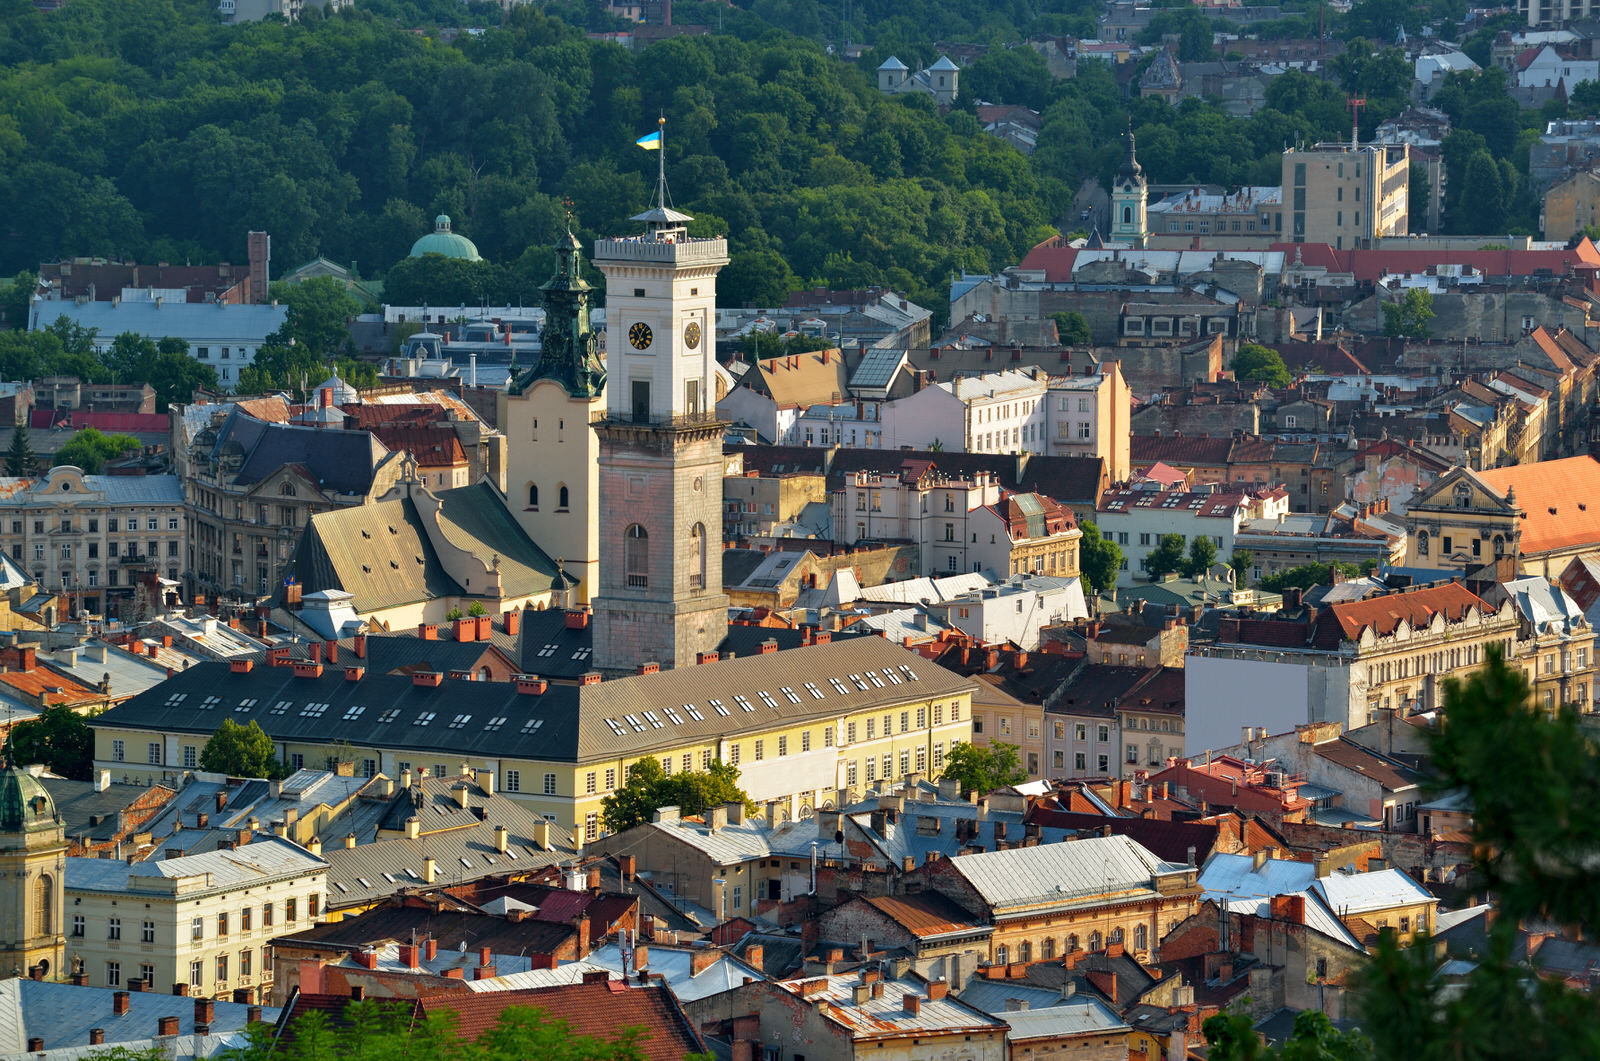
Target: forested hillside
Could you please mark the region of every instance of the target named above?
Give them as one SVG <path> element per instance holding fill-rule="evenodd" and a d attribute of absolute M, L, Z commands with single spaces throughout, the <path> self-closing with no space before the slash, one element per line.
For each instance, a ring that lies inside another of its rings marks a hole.
<path fill-rule="evenodd" d="M 1153 97 L 1124 100 L 1109 67 L 1083 61 L 1074 80 L 1054 81 L 1030 47 L 1002 45 L 1031 33 L 1089 31 L 1098 4 L 1080 0 L 1023 3 L 752 0 L 740 8 L 681 1 L 675 20 L 722 24 L 724 33 L 673 39 L 637 53 L 584 35 L 614 25 L 598 6 L 572 0 L 516 8 L 502 27 L 497 6 L 444 0 L 358 0 L 357 10 L 295 24 L 220 25 L 211 0 L 71 0 L 62 10 L 39 15 L 27 0 L 0 0 L 0 276 L 11 276 L 59 255 L 97 254 L 145 260 L 242 261 L 247 229 L 271 231 L 276 273 L 321 254 L 389 280 L 397 300 L 531 302 L 571 198 L 581 236 L 619 232 L 648 199 L 656 158 L 633 145 L 665 113 L 669 174 L 677 205 L 697 215 L 699 233 L 728 233 L 734 258 L 718 285 L 728 303 L 775 301 L 793 284 L 889 284 L 942 314 L 950 272 L 1008 266 L 1070 211 L 1073 193 L 1085 176 L 1106 179 L 1120 158 L 1119 136 L 1131 119 L 1146 172 L 1154 182 L 1277 183 L 1284 145 L 1348 134 L 1347 88 L 1367 95 L 1362 135 L 1405 105 L 1410 69 L 1399 52 L 1356 41 L 1322 79 L 1294 71 L 1271 81 L 1265 109 L 1244 120 L 1196 99 L 1174 108 Z M 1489 232 L 1531 227 L 1537 207 L 1526 189 L 1527 146 L 1534 129 L 1566 106 L 1518 112 L 1494 71 L 1451 84 L 1437 97 L 1459 128 L 1444 145 L 1454 226 Z M 992 42 L 993 50 L 964 64 L 961 101 L 942 116 L 925 97 L 881 97 L 872 74 L 884 54 L 925 62 L 945 39 Z M 440 212 L 488 259 L 476 268 L 394 268 Z M 1031 160 L 982 132 L 973 110 L 976 99 L 1027 105 L 1043 113 L 1043 136 Z M 1214 27 L 1194 9 L 1165 12 L 1146 36 L 1204 52 Z M 1367 0 L 1339 25 L 1344 33 L 1370 24 L 1391 0 Z M 859 63 L 834 57 L 835 36 L 871 35 Z M 446 41 L 439 20 L 488 26 Z M 1280 31 L 1304 31 L 1304 15 L 1293 14 Z"/>
<path fill-rule="evenodd" d="M 855 67 L 830 59 L 817 44 L 778 34 L 750 43 L 728 36 L 683 38 L 631 54 L 524 6 L 504 28 L 446 45 L 362 13 L 299 24 L 217 25 L 207 0 L 80 0 L 42 17 L 24 0 L 0 0 L 0 203 L 0 272 L 9 275 L 59 255 L 97 253 L 147 260 L 242 260 L 246 230 L 269 229 L 278 272 L 321 254 L 378 275 L 395 263 L 442 212 L 503 270 L 485 297 L 532 298 L 569 196 L 584 235 L 619 231 L 648 201 L 656 158 L 633 145 L 666 112 L 669 174 L 677 204 L 697 215 L 700 231 L 730 233 L 735 258 L 719 285 L 731 301 L 779 299 L 796 277 L 842 286 L 884 281 L 934 304 L 950 269 L 998 269 L 1050 231 L 1048 201 L 1025 158 L 981 132 L 969 112 L 939 116 L 929 101 L 884 99 Z"/>

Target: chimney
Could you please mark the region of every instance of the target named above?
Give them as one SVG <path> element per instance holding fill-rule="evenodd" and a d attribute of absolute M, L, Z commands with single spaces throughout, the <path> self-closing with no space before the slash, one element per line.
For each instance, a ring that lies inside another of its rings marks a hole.
<path fill-rule="evenodd" d="M 922 1000 L 920 996 L 908 993 L 903 996 L 903 1005 L 904 1011 L 907 1015 L 914 1016 L 919 1014 Z"/>
<path fill-rule="evenodd" d="M 347 681 L 354 682 L 360 682 L 364 676 L 365 667 L 352 665 L 345 668 L 345 676 Z"/>
<path fill-rule="evenodd" d="M 656 661 L 646 661 L 639 664 L 637 670 L 638 675 L 642 676 L 658 674 L 660 671 L 660 664 Z"/>
<path fill-rule="evenodd" d="M 438 631 L 437 624 L 424 623 L 419 623 L 419 630 L 418 635 L 420 640 L 430 641 L 434 641 L 438 640 Z"/>
<path fill-rule="evenodd" d="M 949 986 L 948 980 L 937 980 L 929 983 L 927 987 L 928 998 L 930 1001 L 939 1000 L 947 997 Z"/>
<path fill-rule="evenodd" d="M 430 856 L 423 859 L 423 874 L 424 882 L 428 884 L 435 884 L 436 869 L 437 867 L 436 860 Z"/>
<path fill-rule="evenodd" d="M 515 635 L 519 632 L 520 626 L 520 618 L 521 612 L 514 608 L 504 613 L 503 618 L 504 631 L 509 635 Z"/>
<path fill-rule="evenodd" d="M 423 960 L 432 961 L 436 959 L 438 946 L 436 939 L 430 936 L 423 942 Z"/>
<path fill-rule="evenodd" d="M 495 829 L 495 843 L 498 853 L 504 855 L 507 850 L 508 831 L 504 825 L 497 825 Z"/>
<path fill-rule="evenodd" d="M 420 969 L 420 948 L 413 944 L 400 944 L 398 948 L 399 961 L 408 969 L 415 970 Z"/>
<path fill-rule="evenodd" d="M 474 971 L 474 980 L 484 980 L 491 979 L 497 976 L 497 967 L 493 964 L 486 964 L 478 967 Z"/>
<path fill-rule="evenodd" d="M 89 1045 L 103 1045 L 105 1040 L 105 1033 L 103 1028 L 92 1028 L 89 1032 Z"/>
<path fill-rule="evenodd" d="M 30 1037 L 27 1041 L 27 1051 L 30 1053 L 40 1053 L 44 1051 L 44 1039 L 41 1037 Z"/>
<path fill-rule="evenodd" d="M 161 1016 L 158 1020 L 157 1036 L 161 1037 L 170 1036 L 176 1036 L 179 1031 L 179 1018 L 176 1016 Z"/>
<path fill-rule="evenodd" d="M 326 643 L 326 659 L 329 664 L 336 664 L 338 661 L 339 645 L 337 640 L 328 640 Z"/>
<path fill-rule="evenodd" d="M 195 998 L 194 1003 L 194 1019 L 196 1024 L 212 1024 L 214 1017 L 214 1000 L 207 998 Z"/>
<path fill-rule="evenodd" d="M 357 954 L 357 962 L 364 968 L 370 971 L 376 969 L 378 960 L 378 956 L 376 951 L 372 949 L 364 949 Z"/>
<path fill-rule="evenodd" d="M 365 659 L 367 650 L 367 635 L 364 633 L 356 634 L 353 640 L 353 647 L 354 655 L 358 658 Z"/>
<path fill-rule="evenodd" d="M 253 1024 L 262 1022 L 262 1007 L 258 1005 L 248 1005 L 246 1013 L 246 1020 L 247 1024 Z"/>
<path fill-rule="evenodd" d="M 713 965 L 721 956 L 721 952 L 712 948 L 693 949 L 690 954 L 691 964 L 691 976 L 697 976 Z"/>
<path fill-rule="evenodd" d="M 113 1002 L 113 1015 L 118 1016 L 126 1015 L 128 1013 L 130 1004 L 130 993 L 125 990 L 114 991 L 112 1002 Z"/>

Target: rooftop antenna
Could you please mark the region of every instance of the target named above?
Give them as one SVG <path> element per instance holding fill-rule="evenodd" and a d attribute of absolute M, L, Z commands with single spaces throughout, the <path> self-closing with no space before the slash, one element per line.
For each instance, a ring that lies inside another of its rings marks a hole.
<path fill-rule="evenodd" d="M 1367 102 L 1364 95 L 1355 94 L 1347 96 L 1347 108 L 1352 112 L 1352 137 L 1351 145 L 1354 149 L 1359 145 L 1358 132 L 1360 111 L 1365 108 Z"/>

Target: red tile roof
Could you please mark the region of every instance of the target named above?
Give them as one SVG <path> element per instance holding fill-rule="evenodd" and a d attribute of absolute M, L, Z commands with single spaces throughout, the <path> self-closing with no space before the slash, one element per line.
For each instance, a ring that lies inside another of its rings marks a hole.
<path fill-rule="evenodd" d="M 1137 434 L 1130 436 L 1130 458 L 1136 465 L 1161 461 L 1179 469 L 1196 465 L 1226 467 L 1232 445 L 1231 437 L 1211 437 L 1155 436 Z"/>
<path fill-rule="evenodd" d="M 447 427 L 392 426 L 388 425 L 371 428 L 372 434 L 390 451 L 407 450 L 414 456 L 419 467 L 425 468 L 462 466 L 468 462 L 454 430 Z"/>
<path fill-rule="evenodd" d="M 1600 269 L 1600 251 L 1585 238 L 1574 248 L 1527 250 L 1414 250 L 1392 249 L 1335 250 L 1324 244 L 1276 243 L 1270 249 L 1283 252 L 1291 262 L 1298 251 L 1304 265 L 1325 268 L 1332 272 L 1353 274 L 1357 282 L 1373 283 L 1385 275 L 1412 273 L 1420 274 L 1435 266 L 1446 264 L 1471 266 L 1488 277 L 1531 276 L 1542 271 L 1557 275 Z"/>
<path fill-rule="evenodd" d="M 1520 549 L 1523 554 L 1533 554 L 1600 543 L 1600 463 L 1589 455 L 1490 470 L 1476 473 L 1483 482 L 1502 496 L 1514 488 L 1516 502 L 1526 515 L 1522 523 Z"/>
<path fill-rule="evenodd" d="M 1061 236 L 1055 236 L 1036 245 L 1024 258 L 1018 267 L 1023 270 L 1044 270 L 1046 282 L 1063 282 L 1071 280 L 1077 249 L 1069 246 Z"/>
<path fill-rule="evenodd" d="M 614 1041 L 624 1029 L 640 1029 L 643 1033 L 635 1047 L 640 1061 L 683 1061 L 685 1055 L 707 1051 L 672 992 L 659 981 L 644 987 L 619 980 L 539 989 L 468 994 L 452 993 L 424 996 L 417 1001 L 422 1015 L 444 1012 L 456 1013 L 458 1034 L 473 1040 L 496 1026 L 502 1013 L 509 1008 L 534 1008 L 543 1011 L 549 1019 L 565 1021 L 572 1035 Z"/>
<path fill-rule="evenodd" d="M 69 427 L 75 429 L 93 427 L 104 432 L 147 434 L 169 432 L 170 422 L 168 414 L 112 412 L 93 412 L 85 410 L 60 410 L 36 409 L 31 412 L 29 426 L 36 429 L 46 429 L 54 427 Z"/>
<path fill-rule="evenodd" d="M 1435 614 L 1442 613 L 1447 622 L 1458 622 L 1473 608 L 1492 613 L 1493 608 L 1459 582 L 1452 581 L 1428 586 L 1421 589 L 1389 594 L 1364 600 L 1331 605 L 1325 614 L 1337 623 L 1344 637 L 1350 640 L 1357 640 L 1368 626 L 1381 636 L 1391 635 L 1403 618 L 1413 628 L 1425 627 Z"/>

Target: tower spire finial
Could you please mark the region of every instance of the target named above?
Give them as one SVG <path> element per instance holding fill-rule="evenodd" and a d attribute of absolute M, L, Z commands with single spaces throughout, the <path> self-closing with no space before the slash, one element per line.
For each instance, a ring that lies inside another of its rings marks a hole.
<path fill-rule="evenodd" d="M 667 194 L 667 188 L 665 176 L 665 148 L 664 144 L 665 136 L 664 132 L 665 120 L 663 111 L 658 117 L 658 128 L 660 135 L 660 142 L 658 152 L 658 196 L 657 206 L 663 209 L 668 209 Z"/>

